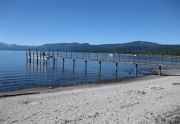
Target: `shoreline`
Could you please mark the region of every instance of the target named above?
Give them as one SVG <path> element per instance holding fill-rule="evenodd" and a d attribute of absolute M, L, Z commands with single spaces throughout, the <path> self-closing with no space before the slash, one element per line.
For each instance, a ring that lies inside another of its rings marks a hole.
<path fill-rule="evenodd" d="M 123 85 L 124 84 L 132 83 L 136 81 L 150 80 L 151 79 L 162 78 L 165 76 L 151 75 L 144 75 L 146 76 L 133 77 L 121 79 L 119 79 L 113 80 L 115 79 L 110 80 L 106 80 L 95 82 L 84 84 L 78 84 L 65 86 L 59 87 L 41 87 L 33 88 L 18 90 L 13 91 L 5 92 L 0 93 L 0 99 L 3 98 L 7 97 L 11 97 L 20 95 L 24 95 L 39 94 L 50 93 L 54 92 L 58 92 L 72 90 L 78 89 L 91 88 L 105 86 L 109 86 L 119 84 Z"/>
<path fill-rule="evenodd" d="M 63 91 L 79 89 L 88 88 L 99 87 L 108 85 L 123 84 L 132 83 L 136 81 L 150 80 L 151 79 L 162 78 L 166 76 L 180 76 L 180 69 L 170 69 L 166 68 L 161 70 L 162 74 L 161 76 L 158 75 L 159 71 L 158 69 L 150 69 L 149 71 L 154 74 L 148 74 L 143 76 L 133 77 L 126 78 L 120 79 L 111 79 L 100 81 L 90 83 L 82 84 L 77 84 L 65 86 L 57 87 L 41 87 L 33 88 L 18 90 L 13 91 L 5 92 L 0 93 L 0 98 L 7 97 L 9 97 L 21 95 L 27 95 L 36 94 L 49 93 Z"/>
<path fill-rule="evenodd" d="M 161 78 L 164 76 L 159 76 L 154 73 L 156 72 L 152 72 L 155 74 L 150 74 L 142 76 L 134 77 L 125 78 L 121 79 L 115 79 L 109 80 L 111 79 L 101 81 L 93 82 L 94 83 L 78 84 L 70 85 L 66 86 L 54 87 L 44 87 L 30 88 L 26 89 L 18 90 L 13 91 L 5 92 L 0 93 L 0 98 L 7 97 L 9 97 L 21 95 L 27 95 L 36 94 L 47 93 L 63 91 L 79 89 L 88 88 L 99 87 L 109 85 L 123 84 L 132 83 L 135 81 L 148 80 L 154 78 L 152 79 L 157 78 Z"/>

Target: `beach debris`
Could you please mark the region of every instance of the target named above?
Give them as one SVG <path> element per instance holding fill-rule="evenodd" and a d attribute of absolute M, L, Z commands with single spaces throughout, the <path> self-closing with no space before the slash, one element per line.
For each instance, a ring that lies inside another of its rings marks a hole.
<path fill-rule="evenodd" d="M 139 104 L 139 102 L 135 102 L 137 103 L 131 103 L 119 106 L 121 107 L 121 109 L 128 108 L 135 105 Z"/>
<path fill-rule="evenodd" d="M 151 87 L 151 89 L 156 90 L 161 90 L 165 88 L 160 87 Z"/>
<path fill-rule="evenodd" d="M 142 94 L 146 94 L 143 90 Z"/>
<path fill-rule="evenodd" d="M 6 121 L 4 119 L 0 119 L 0 122 Z"/>
<path fill-rule="evenodd" d="M 47 87 L 50 89 L 54 89 L 54 87 Z"/>
<path fill-rule="evenodd" d="M 143 91 L 139 91 L 135 90 L 136 91 L 133 90 L 131 90 L 127 92 L 128 95 L 135 94 L 139 94 L 137 95 L 143 94 L 147 94 Z"/>
<path fill-rule="evenodd" d="M 0 97 L 11 97 L 15 96 L 26 95 L 39 94 L 41 92 L 32 92 L 28 93 L 29 92 L 25 93 L 20 93 L 8 94 L 0 95 Z"/>
<path fill-rule="evenodd" d="M 15 123 L 19 121 L 17 120 L 15 120 L 10 123 Z"/>
<path fill-rule="evenodd" d="M 174 82 L 176 83 L 172 83 L 172 85 L 180 85 L 180 83 L 178 82 Z"/>
<path fill-rule="evenodd" d="M 159 100 L 165 97 L 166 96 L 160 96 L 156 98 L 155 99 L 155 100 Z"/>
<path fill-rule="evenodd" d="M 76 85 L 78 85 L 78 83 L 74 83 L 74 87 Z"/>
<path fill-rule="evenodd" d="M 21 103 L 27 104 L 30 102 L 28 101 L 26 101 L 24 102 Z"/>

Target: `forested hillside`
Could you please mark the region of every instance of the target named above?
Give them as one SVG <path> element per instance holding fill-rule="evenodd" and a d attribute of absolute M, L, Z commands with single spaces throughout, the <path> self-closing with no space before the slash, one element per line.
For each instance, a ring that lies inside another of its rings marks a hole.
<path fill-rule="evenodd" d="M 180 45 L 167 45 L 159 44 L 151 42 L 141 41 L 135 41 L 133 42 L 126 43 L 112 44 L 107 44 L 95 45 L 91 45 L 88 43 L 62 43 L 46 44 L 39 46 L 21 46 L 14 44 L 10 44 L 0 43 L 0 50 L 21 50 L 25 51 L 29 49 L 34 50 L 38 49 L 40 51 L 63 51 L 85 52 L 89 52 L 110 53 L 116 53 L 135 54 L 144 54 L 163 55 L 172 55 L 179 56 L 180 54 Z"/>

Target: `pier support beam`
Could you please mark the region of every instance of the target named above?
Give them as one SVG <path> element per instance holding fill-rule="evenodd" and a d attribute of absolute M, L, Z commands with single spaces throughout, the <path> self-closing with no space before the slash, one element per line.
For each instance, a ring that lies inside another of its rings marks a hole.
<path fill-rule="evenodd" d="M 29 48 L 29 61 L 31 64 L 31 52 Z"/>
<path fill-rule="evenodd" d="M 99 75 L 101 75 L 101 61 L 99 61 Z"/>
<path fill-rule="evenodd" d="M 161 76 L 161 66 L 159 66 L 159 76 Z"/>
<path fill-rule="evenodd" d="M 73 72 L 74 74 L 75 66 L 75 59 L 73 59 Z"/>
<path fill-rule="evenodd" d="M 34 52 L 33 50 L 33 53 L 32 62 L 34 68 Z"/>
<path fill-rule="evenodd" d="M 36 63 L 38 66 L 38 52 L 36 48 Z"/>
<path fill-rule="evenodd" d="M 41 64 L 41 59 L 42 55 L 40 51 L 40 66 Z"/>
<path fill-rule="evenodd" d="M 53 68 L 55 68 L 55 57 L 53 57 Z"/>
<path fill-rule="evenodd" d="M 116 62 L 116 73 L 115 73 L 117 77 L 118 71 L 118 62 Z"/>
<path fill-rule="evenodd" d="M 87 60 L 85 60 L 85 76 L 87 73 Z"/>
<path fill-rule="evenodd" d="M 137 78 L 137 74 L 138 66 L 139 65 L 135 64 L 135 75 Z"/>
<path fill-rule="evenodd" d="M 64 70 L 64 57 L 63 60 L 63 66 L 62 64 L 63 68 L 63 72 Z"/>

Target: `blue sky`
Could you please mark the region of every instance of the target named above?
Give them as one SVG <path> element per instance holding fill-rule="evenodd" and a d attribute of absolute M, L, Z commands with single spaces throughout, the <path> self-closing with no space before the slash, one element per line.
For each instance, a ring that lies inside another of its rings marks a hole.
<path fill-rule="evenodd" d="M 70 43 L 74 42 L 83 43 L 98 44 L 121 43 L 130 42 L 139 40 L 159 43 L 162 44 L 180 44 L 180 0 L 0 0 L 0 41 L 8 44 L 29 45 L 40 45 L 50 43 Z"/>

